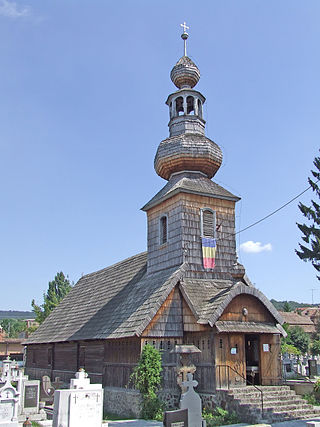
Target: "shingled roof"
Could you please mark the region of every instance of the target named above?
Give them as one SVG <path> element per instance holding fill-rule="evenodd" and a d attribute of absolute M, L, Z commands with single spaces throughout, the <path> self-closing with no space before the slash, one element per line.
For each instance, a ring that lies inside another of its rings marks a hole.
<path fill-rule="evenodd" d="M 273 316 L 279 324 L 283 323 L 282 317 L 269 300 L 255 287 L 246 285 L 242 282 L 235 283 L 231 281 L 225 280 L 187 279 L 183 279 L 180 287 L 183 295 L 196 318 L 198 323 L 214 325 L 230 302 L 238 295 L 243 294 L 251 295 L 260 300 Z"/>
<path fill-rule="evenodd" d="M 236 201 L 240 200 L 240 198 L 234 195 L 199 172 L 183 172 L 172 175 L 168 183 L 141 209 L 145 211 L 174 195 L 180 192 L 183 192 L 207 196 Z"/>
<path fill-rule="evenodd" d="M 139 335 L 149 323 L 180 278 L 179 272 L 183 272 L 183 266 L 175 267 L 151 274 L 146 275 L 146 253 L 141 253 L 109 267 L 91 274 L 82 277 L 60 304 L 29 338 L 24 342 L 28 344 L 36 343 L 83 340 L 88 339 L 100 339 L 124 337 Z"/>
<path fill-rule="evenodd" d="M 229 303 L 239 294 L 249 294 L 254 296 L 262 302 L 280 324 L 284 321 L 275 308 L 263 294 L 254 287 L 244 283 L 228 280 L 183 278 L 188 267 L 187 263 L 153 273 L 147 275 L 147 253 L 144 252 L 102 270 L 83 276 L 59 305 L 31 336 L 26 339 L 25 344 L 101 339 L 121 338 L 141 335 L 154 317 L 174 287 L 179 284 L 183 296 L 196 318 L 198 323 L 214 326 Z"/>
<path fill-rule="evenodd" d="M 306 333 L 312 333 L 316 332 L 315 324 L 313 322 L 308 316 L 298 314 L 294 312 L 280 312 L 283 318 L 285 323 L 292 327 L 297 326 L 301 327 Z"/>

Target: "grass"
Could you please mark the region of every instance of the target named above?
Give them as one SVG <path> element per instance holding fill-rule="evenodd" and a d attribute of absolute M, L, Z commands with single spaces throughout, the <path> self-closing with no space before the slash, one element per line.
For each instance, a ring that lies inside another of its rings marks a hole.
<path fill-rule="evenodd" d="M 104 417 L 104 421 L 110 421 L 127 420 L 131 420 L 136 418 L 132 416 L 131 417 L 116 415 L 118 414 L 109 413 L 105 413 Z"/>
<path fill-rule="evenodd" d="M 203 414 L 202 415 L 205 420 L 206 420 L 207 426 L 207 427 L 211 427 L 232 424 L 236 424 L 240 422 L 235 412 L 230 413 L 227 411 L 217 406 L 213 412 L 206 411 L 208 410 L 203 410 Z"/>

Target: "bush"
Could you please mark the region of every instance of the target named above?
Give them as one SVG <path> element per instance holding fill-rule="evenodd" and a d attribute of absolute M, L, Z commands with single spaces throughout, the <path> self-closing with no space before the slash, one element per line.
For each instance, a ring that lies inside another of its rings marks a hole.
<path fill-rule="evenodd" d="M 302 397 L 311 405 L 315 406 L 320 404 L 319 400 L 316 398 L 315 394 L 311 392 L 311 393 L 304 394 Z"/>
<path fill-rule="evenodd" d="M 205 420 L 206 420 L 207 426 L 208 427 L 218 426 L 231 424 L 235 424 L 239 423 L 239 420 L 235 412 L 233 412 L 229 413 L 229 412 L 217 406 L 213 412 L 208 411 L 204 409 L 202 415 Z"/>
<path fill-rule="evenodd" d="M 283 343 L 281 346 L 281 352 L 282 354 L 286 353 L 289 354 L 300 355 L 301 353 L 301 351 L 294 346 L 290 344 L 286 343 Z"/>
<path fill-rule="evenodd" d="M 130 377 L 130 381 L 133 381 L 134 385 L 140 392 L 142 396 L 142 400 L 141 415 L 143 419 L 154 419 L 160 421 L 163 419 L 164 404 L 158 397 L 156 393 L 159 391 L 161 380 L 161 373 L 162 369 L 161 362 L 161 353 L 148 343 L 143 348 L 138 364 Z"/>

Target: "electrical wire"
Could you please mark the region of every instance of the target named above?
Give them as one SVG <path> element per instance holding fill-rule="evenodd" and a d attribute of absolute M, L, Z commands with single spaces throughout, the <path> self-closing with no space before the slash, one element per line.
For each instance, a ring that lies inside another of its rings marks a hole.
<path fill-rule="evenodd" d="M 281 210 L 288 205 L 298 198 L 303 194 L 313 187 L 310 185 L 309 187 L 304 190 L 296 196 L 277 209 L 272 212 L 261 219 L 248 226 L 241 230 L 240 230 L 233 234 L 236 235 L 240 233 L 249 229 L 265 220 Z M 320 181 L 318 179 L 315 183 L 315 184 Z"/>

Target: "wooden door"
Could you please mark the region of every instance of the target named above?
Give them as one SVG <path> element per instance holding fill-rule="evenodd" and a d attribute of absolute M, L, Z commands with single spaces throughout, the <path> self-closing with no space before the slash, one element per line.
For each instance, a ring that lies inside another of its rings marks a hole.
<path fill-rule="evenodd" d="M 281 380 L 281 374 L 280 351 L 280 335 L 276 334 L 262 334 L 260 337 L 260 367 L 261 385 L 276 385 L 280 384 Z"/>
<path fill-rule="evenodd" d="M 246 369 L 245 362 L 245 345 L 244 334 L 220 334 L 216 336 L 215 343 L 215 352 L 216 374 L 216 388 L 226 388 L 238 385 L 245 385 L 245 378 Z"/>

